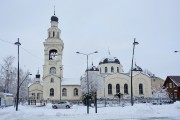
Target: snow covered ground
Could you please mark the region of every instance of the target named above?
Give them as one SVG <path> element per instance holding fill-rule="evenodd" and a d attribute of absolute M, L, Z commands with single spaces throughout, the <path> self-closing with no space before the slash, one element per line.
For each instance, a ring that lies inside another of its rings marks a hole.
<path fill-rule="evenodd" d="M 130 119 L 137 120 L 180 120 L 180 102 L 175 102 L 174 104 L 166 105 L 154 105 L 143 103 L 145 104 L 135 104 L 134 106 L 116 107 L 104 107 L 98 108 L 98 113 L 95 113 L 95 109 L 91 107 L 90 108 L 90 112 L 91 113 L 87 114 L 87 107 L 85 106 L 75 105 L 70 109 L 52 109 L 51 104 L 48 104 L 48 105 L 44 107 L 40 107 L 29 105 L 19 105 L 19 107 L 18 111 L 15 111 L 15 109 L 13 106 L 4 108 L 2 110 L 0 107 L 0 120 L 121 120 L 132 120 Z"/>

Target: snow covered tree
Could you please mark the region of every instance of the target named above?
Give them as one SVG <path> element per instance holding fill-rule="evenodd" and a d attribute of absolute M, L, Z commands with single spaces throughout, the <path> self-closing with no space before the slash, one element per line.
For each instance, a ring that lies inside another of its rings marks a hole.
<path fill-rule="evenodd" d="M 13 56 L 9 56 L 3 59 L 3 64 L 0 65 L 0 80 L 1 78 L 0 82 L 0 86 L 2 86 L 2 90 L 4 90 L 1 92 L 10 92 L 10 89 L 13 83 L 13 79 L 14 81 L 13 77 L 15 76 L 13 76 L 15 73 L 15 66 L 14 68 L 13 63 L 15 58 Z"/>
<path fill-rule="evenodd" d="M 1 90 L 0 92 L 12 93 L 14 96 L 15 98 L 17 91 L 17 68 L 13 66 L 13 65 L 15 58 L 13 56 L 9 56 L 3 59 L 3 62 L 4 63 L 0 64 L 0 86 Z M 24 72 L 23 69 L 20 69 L 20 75 L 19 73 L 20 80 L 19 84 L 20 83 L 24 80 L 24 81 L 20 88 L 20 98 L 21 96 L 23 97 L 27 97 L 28 91 L 27 93 L 28 85 L 31 81 L 31 80 L 32 79 L 28 78 L 27 77 L 25 81 L 24 79 L 26 76 L 28 72 Z"/>
<path fill-rule="evenodd" d="M 93 66 L 89 68 L 88 69 L 88 80 L 87 77 L 87 69 L 85 74 L 84 77 L 81 77 L 81 87 L 83 98 L 81 99 L 85 99 L 88 93 L 88 86 L 89 88 L 89 93 L 91 97 L 92 98 L 97 91 L 103 88 L 103 79 L 100 78 L 102 77 L 98 74 L 99 72 L 98 68 L 96 68 L 97 67 Z"/>

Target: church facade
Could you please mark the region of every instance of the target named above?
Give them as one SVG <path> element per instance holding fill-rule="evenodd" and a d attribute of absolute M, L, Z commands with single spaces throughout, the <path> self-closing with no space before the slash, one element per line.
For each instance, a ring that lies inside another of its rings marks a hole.
<path fill-rule="evenodd" d="M 51 26 L 48 30 L 48 36 L 44 43 L 44 58 L 43 73 L 42 80 L 40 80 L 40 73 L 37 74 L 34 82 L 28 88 L 28 97 L 29 101 L 34 101 L 38 102 L 45 101 L 52 102 L 50 101 L 65 100 L 81 100 L 83 92 L 82 85 L 83 80 L 85 80 L 85 76 L 78 80 L 71 79 L 67 79 L 63 77 L 63 67 L 62 63 L 63 55 L 64 43 L 60 36 L 61 31 L 58 27 L 59 21 L 58 23 L 58 18 L 54 14 L 51 18 Z M 122 94 L 124 98 L 128 98 L 131 94 L 131 77 L 129 73 L 124 73 L 123 68 L 119 60 L 115 57 L 107 57 L 109 58 L 104 58 L 100 61 L 98 66 L 91 66 L 97 68 L 95 72 L 96 72 L 99 77 L 97 77 L 96 81 L 101 81 L 101 89 L 97 89 L 97 98 L 113 98 L 115 94 L 120 93 Z M 151 76 L 146 75 L 140 72 L 133 72 L 132 82 L 133 86 L 133 95 L 135 96 L 152 97 L 152 81 Z M 87 70 L 90 74 L 94 70 Z"/>

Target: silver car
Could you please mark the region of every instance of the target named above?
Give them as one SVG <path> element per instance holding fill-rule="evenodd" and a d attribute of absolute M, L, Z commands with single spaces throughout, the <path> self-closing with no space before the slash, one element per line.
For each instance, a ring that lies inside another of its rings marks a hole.
<path fill-rule="evenodd" d="M 72 107 L 72 103 L 71 103 L 67 101 L 61 101 L 52 105 L 52 108 L 56 109 L 59 108 L 65 108 L 70 109 L 68 108 Z"/>

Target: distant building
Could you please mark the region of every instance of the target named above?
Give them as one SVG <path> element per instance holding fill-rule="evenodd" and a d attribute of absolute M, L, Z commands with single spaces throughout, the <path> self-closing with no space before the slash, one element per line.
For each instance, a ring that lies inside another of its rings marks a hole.
<path fill-rule="evenodd" d="M 11 106 L 14 104 L 14 99 L 13 94 L 0 92 L 0 107 L 4 107 Z"/>
<path fill-rule="evenodd" d="M 164 80 L 160 78 L 155 76 L 154 74 L 152 77 L 151 75 L 151 84 L 152 90 L 161 90 L 164 83 Z"/>
<path fill-rule="evenodd" d="M 30 84 L 28 87 L 28 97 L 29 95 L 28 100 L 29 104 L 31 104 L 42 103 L 43 97 L 43 86 L 40 81 L 40 74 L 38 73 L 37 72 L 36 77 L 34 83 Z"/>
<path fill-rule="evenodd" d="M 180 100 L 180 76 L 167 76 L 167 77 L 163 85 L 167 90 L 167 92 L 168 92 L 170 97 L 173 101 Z"/>

